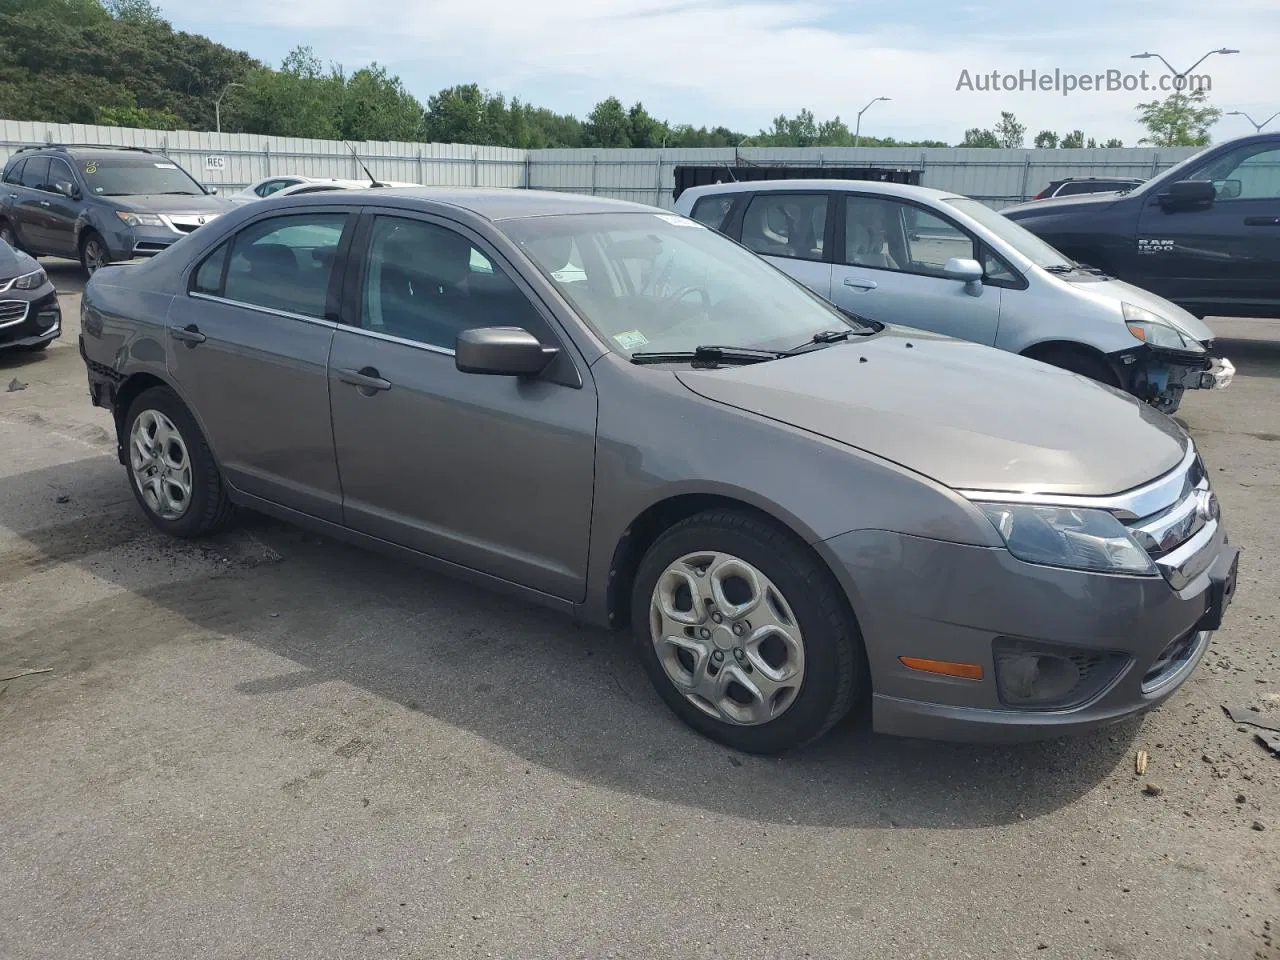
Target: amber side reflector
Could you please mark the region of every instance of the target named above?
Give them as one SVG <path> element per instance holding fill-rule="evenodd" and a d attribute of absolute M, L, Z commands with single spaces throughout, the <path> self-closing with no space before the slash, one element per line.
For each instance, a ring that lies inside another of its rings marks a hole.
<path fill-rule="evenodd" d="M 984 675 L 981 665 L 908 657 L 899 657 L 900 662 L 911 669 L 948 676 L 974 680 L 982 680 Z"/>

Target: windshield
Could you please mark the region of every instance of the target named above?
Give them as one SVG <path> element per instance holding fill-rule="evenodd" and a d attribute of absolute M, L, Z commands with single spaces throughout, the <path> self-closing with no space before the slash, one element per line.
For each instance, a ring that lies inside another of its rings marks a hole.
<path fill-rule="evenodd" d="M 79 159 L 77 164 L 90 193 L 97 196 L 126 196 L 163 194 L 204 195 L 202 187 L 176 164 L 159 155 Z"/>
<path fill-rule="evenodd" d="M 1042 268 L 1072 267 L 1074 263 L 1059 251 L 1014 221 L 976 200 L 957 197 L 942 201 L 966 214 L 997 236 L 1013 249 Z"/>
<path fill-rule="evenodd" d="M 513 220 L 499 224 L 555 284 L 593 330 L 615 351 L 627 355 L 643 352 L 685 352 L 707 344 L 783 351 L 807 342 L 817 333 L 831 330 L 867 332 L 873 328 L 856 323 L 777 269 L 720 234 L 684 217 L 659 213 L 633 213 L 570 215 Z"/>

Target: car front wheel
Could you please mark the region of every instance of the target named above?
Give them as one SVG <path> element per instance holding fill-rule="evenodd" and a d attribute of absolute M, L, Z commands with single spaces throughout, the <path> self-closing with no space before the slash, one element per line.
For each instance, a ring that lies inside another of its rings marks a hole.
<path fill-rule="evenodd" d="M 633 591 L 632 624 L 642 661 L 659 694 L 678 716 L 702 734 L 746 753 L 779 754 L 819 738 L 844 716 L 866 687 L 865 658 L 859 633 L 842 591 L 829 571 L 805 544 L 761 518 L 729 509 L 700 513 L 673 526 L 655 541 L 640 564 Z"/>
<path fill-rule="evenodd" d="M 110 263 L 110 255 L 105 243 L 96 233 L 90 232 L 83 239 L 81 245 L 81 261 L 83 269 L 88 276 L 92 276 L 98 269 Z"/>
<path fill-rule="evenodd" d="M 143 392 L 132 403 L 125 418 L 124 433 L 131 487 L 148 518 L 158 529 L 173 536 L 192 538 L 211 533 L 226 522 L 232 511 L 215 460 L 194 418 L 174 392 L 166 387 L 154 387 Z"/>

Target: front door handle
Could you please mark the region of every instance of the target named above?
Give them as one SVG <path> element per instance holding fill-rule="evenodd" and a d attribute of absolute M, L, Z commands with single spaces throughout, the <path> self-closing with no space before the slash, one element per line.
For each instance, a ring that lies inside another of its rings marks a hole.
<path fill-rule="evenodd" d="M 376 392 L 389 390 L 392 386 L 391 382 L 381 377 L 376 368 L 366 366 L 359 370 L 347 369 L 338 370 L 338 376 L 341 382 L 357 387 L 367 396 Z"/>
<path fill-rule="evenodd" d="M 871 280 L 855 277 L 846 277 L 842 280 L 844 285 L 850 287 L 865 290 L 871 290 L 877 288 L 877 283 Z"/>
<path fill-rule="evenodd" d="M 172 336 L 176 339 L 185 343 L 191 347 L 206 341 L 206 336 L 200 332 L 195 324 L 189 324 L 183 328 L 174 327 L 170 328 Z"/>
<path fill-rule="evenodd" d="M 47 201 L 38 201 L 39 205 L 40 205 L 47 208 L 50 207 L 50 203 Z"/>
<path fill-rule="evenodd" d="M 1262 217 L 1246 217 L 1243 223 L 1247 226 L 1280 226 L 1280 217 L 1270 216 Z"/>

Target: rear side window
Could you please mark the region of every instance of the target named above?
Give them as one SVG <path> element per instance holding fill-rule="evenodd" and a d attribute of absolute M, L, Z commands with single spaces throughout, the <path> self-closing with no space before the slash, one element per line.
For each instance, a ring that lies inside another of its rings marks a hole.
<path fill-rule="evenodd" d="M 2 182 L 16 184 L 20 184 L 21 180 L 22 170 L 26 160 L 24 159 L 11 164 L 5 171 Z"/>
<path fill-rule="evenodd" d="M 214 296 L 220 296 L 222 291 L 222 283 L 224 268 L 232 241 L 227 241 L 222 244 L 204 260 L 197 270 L 193 279 L 191 288 L 193 292 Z"/>
<path fill-rule="evenodd" d="M 748 205 L 743 218 L 742 244 L 762 255 L 822 261 L 828 199 L 825 194 L 779 194 L 764 193 L 755 195 Z"/>
<path fill-rule="evenodd" d="M 713 229 L 721 230 L 725 220 L 733 204 L 733 197 L 725 195 L 705 196 L 698 199 L 695 203 L 691 213 L 693 219 Z"/>
<path fill-rule="evenodd" d="M 49 157 L 35 157 L 27 159 L 22 175 L 21 185 L 33 189 L 43 189 L 48 179 Z"/>
<path fill-rule="evenodd" d="M 227 269 L 223 296 L 229 300 L 309 317 L 324 318 L 327 295 L 339 245 L 347 219 L 346 213 L 317 213 L 271 217 L 250 225 L 235 236 Z"/>

